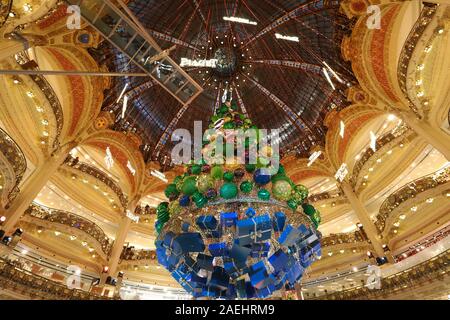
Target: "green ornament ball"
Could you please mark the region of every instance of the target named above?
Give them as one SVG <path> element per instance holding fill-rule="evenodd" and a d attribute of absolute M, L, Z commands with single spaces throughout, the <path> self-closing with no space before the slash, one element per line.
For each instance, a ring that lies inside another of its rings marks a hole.
<path fill-rule="evenodd" d="M 289 182 L 288 182 L 284 180 L 279 180 L 272 184 L 272 192 L 274 196 L 277 200 L 281 200 L 285 201 L 289 199 L 291 195 L 292 188 Z"/>
<path fill-rule="evenodd" d="M 210 173 L 211 177 L 215 180 L 218 180 L 222 179 L 223 175 L 223 170 L 221 166 L 215 166 L 211 168 L 211 172 Z"/>
<path fill-rule="evenodd" d="M 193 202 L 196 204 L 197 208 L 202 208 L 207 202 L 207 198 L 201 193 L 197 191 L 197 192 L 194 193 L 192 197 Z"/>
<path fill-rule="evenodd" d="M 231 199 L 236 197 L 238 192 L 238 188 L 237 187 L 234 183 L 228 182 L 226 183 L 224 183 L 220 189 L 220 196 L 225 199 Z"/>
<path fill-rule="evenodd" d="M 308 196 L 308 189 L 303 185 L 300 184 L 295 186 L 292 192 L 292 196 L 298 203 L 302 203 Z"/>
<path fill-rule="evenodd" d="M 191 173 L 195 175 L 199 175 L 201 172 L 201 165 L 196 165 L 198 164 L 194 165 L 191 168 Z"/>
<path fill-rule="evenodd" d="M 246 171 L 250 173 L 254 172 L 256 168 L 256 165 L 254 164 L 246 164 L 245 167 Z"/>
<path fill-rule="evenodd" d="M 289 207 L 290 208 L 294 211 L 296 211 L 298 207 L 298 205 L 297 201 L 296 201 L 293 199 L 289 199 L 287 202 L 287 204 Z"/>
<path fill-rule="evenodd" d="M 253 183 L 251 181 L 247 180 L 245 181 L 243 181 L 240 185 L 240 191 L 244 193 L 244 194 L 248 194 L 252 191 L 253 187 Z"/>
<path fill-rule="evenodd" d="M 164 192 L 166 197 L 168 198 L 172 198 L 175 197 L 175 198 L 179 195 L 179 191 L 177 189 L 176 184 L 172 183 L 167 186 Z"/>
<path fill-rule="evenodd" d="M 313 205 L 307 204 L 303 204 L 302 207 L 305 214 L 309 216 L 313 216 L 315 214 L 316 210 Z"/>
<path fill-rule="evenodd" d="M 270 192 L 268 190 L 264 189 L 260 189 L 258 192 L 258 198 L 264 201 L 268 201 L 270 198 Z"/>
<path fill-rule="evenodd" d="M 223 175 L 223 179 L 228 182 L 232 182 L 234 178 L 234 173 L 229 171 L 225 172 Z"/>
<path fill-rule="evenodd" d="M 197 190 L 195 177 L 188 177 L 184 179 L 182 187 L 182 192 L 185 194 L 190 196 L 194 194 Z"/>
<path fill-rule="evenodd" d="M 284 175 L 286 174 L 284 166 L 283 167 L 280 163 L 279 168 L 277 174 Z"/>
<path fill-rule="evenodd" d="M 173 182 L 176 186 L 177 191 L 180 192 L 181 192 L 182 187 L 183 183 L 183 177 L 181 176 L 176 176 Z"/>
<path fill-rule="evenodd" d="M 182 209 L 181 204 L 180 206 L 179 201 L 174 201 L 170 202 L 168 210 L 171 215 L 176 215 L 180 213 Z"/>

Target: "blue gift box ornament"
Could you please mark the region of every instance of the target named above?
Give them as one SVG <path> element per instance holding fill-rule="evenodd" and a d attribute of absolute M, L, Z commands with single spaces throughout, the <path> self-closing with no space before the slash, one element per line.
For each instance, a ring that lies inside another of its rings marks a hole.
<path fill-rule="evenodd" d="M 256 214 L 256 210 L 255 212 L 254 208 L 250 207 L 245 211 L 245 213 L 248 218 L 253 218 Z"/>
<path fill-rule="evenodd" d="M 245 267 L 247 258 L 250 255 L 251 249 L 246 247 L 240 246 L 236 244 L 233 244 L 229 254 L 230 258 L 233 259 L 234 262 L 238 268 L 240 268 Z"/>
<path fill-rule="evenodd" d="M 267 214 L 250 219 L 240 220 L 237 223 L 237 238 L 239 245 L 243 246 L 251 244 L 254 242 L 259 242 L 271 239 L 272 227 L 270 216 Z"/>
<path fill-rule="evenodd" d="M 268 260 L 274 269 L 274 273 L 282 271 L 287 263 L 288 263 L 289 257 L 283 250 L 279 249 L 277 251 L 270 256 Z"/>
<path fill-rule="evenodd" d="M 197 216 L 196 223 L 200 229 L 205 230 L 216 230 L 218 225 L 218 221 L 217 220 L 214 216 L 210 215 L 203 215 L 198 217 Z"/>
<path fill-rule="evenodd" d="M 301 232 L 300 231 L 289 224 L 284 230 L 280 236 L 278 240 L 280 244 L 284 246 L 289 247 L 295 244 L 295 243 L 299 238 L 301 234 Z"/>
<path fill-rule="evenodd" d="M 220 222 L 221 226 L 226 227 L 230 227 L 235 226 L 238 219 L 238 216 L 236 212 L 222 212 L 220 215 Z"/>
<path fill-rule="evenodd" d="M 197 256 L 197 263 L 200 268 L 203 269 L 210 271 L 213 271 L 214 268 L 213 263 L 214 258 L 212 256 L 206 255 L 202 253 L 199 253 Z"/>
<path fill-rule="evenodd" d="M 282 212 L 276 212 L 274 215 L 272 220 L 273 224 L 273 230 L 277 232 L 280 232 L 284 230 L 286 219 L 286 215 Z"/>
<path fill-rule="evenodd" d="M 218 243 L 208 244 L 208 249 L 211 254 L 213 257 L 226 256 L 228 255 L 228 248 L 225 242 L 222 242 Z"/>
<path fill-rule="evenodd" d="M 172 246 L 174 254 L 185 254 L 191 252 L 202 252 L 205 250 L 205 246 L 202 237 L 200 233 L 184 233 L 177 235 L 173 242 Z"/>
<path fill-rule="evenodd" d="M 220 288 L 220 290 L 227 290 L 228 288 L 230 278 L 228 274 L 224 268 L 218 266 L 214 266 L 212 274 L 211 277 L 208 283 L 208 285 Z"/>

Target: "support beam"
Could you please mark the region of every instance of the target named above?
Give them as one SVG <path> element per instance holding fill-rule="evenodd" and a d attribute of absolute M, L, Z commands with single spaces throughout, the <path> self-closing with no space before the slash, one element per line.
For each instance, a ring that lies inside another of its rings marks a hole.
<path fill-rule="evenodd" d="M 415 114 L 411 112 L 403 112 L 399 115 L 405 122 L 405 123 L 421 137 L 425 140 L 443 155 L 446 159 L 450 161 L 450 136 L 438 128 L 432 126 L 425 120 L 417 118 Z"/>
<path fill-rule="evenodd" d="M 378 234 L 376 229 L 370 218 L 370 216 L 365 207 L 359 199 L 351 186 L 348 182 L 345 181 L 341 183 L 341 188 L 351 205 L 360 222 L 363 226 L 366 233 L 375 251 L 377 256 L 384 257 L 385 255 L 384 251 L 378 237 Z"/>
<path fill-rule="evenodd" d="M 69 153 L 77 144 L 73 142 L 67 144 L 56 151 L 36 168 L 25 183 L 20 192 L 11 204 L 1 215 L 5 216 L 6 220 L 2 229 L 4 230 L 6 234 L 10 234 L 14 229 L 19 220 L 23 215 L 25 211 L 36 197 L 49 180 L 49 179 L 59 168 L 69 154 Z"/>
<path fill-rule="evenodd" d="M 145 73 L 132 73 L 108 72 L 90 71 L 64 70 L 58 71 L 60 70 L 10 70 L 0 69 L 0 75 L 44 75 L 77 76 L 97 76 L 120 77 L 124 77 L 128 76 L 139 77 L 149 77 L 149 75 Z"/>
<path fill-rule="evenodd" d="M 244 61 L 244 63 L 249 64 L 262 64 L 274 66 L 281 66 L 295 69 L 299 69 L 305 72 L 306 72 L 322 76 L 323 72 L 323 66 L 312 64 L 302 62 L 287 60 L 252 60 L 250 61 Z"/>
<path fill-rule="evenodd" d="M 296 113 L 279 98 L 272 93 L 266 88 L 254 79 L 244 74 L 245 77 L 250 81 L 259 89 L 279 107 L 287 116 L 289 120 L 292 124 L 298 128 L 299 132 L 305 133 L 308 132 L 313 132 L 305 122 L 299 117 L 298 117 Z"/>
<path fill-rule="evenodd" d="M 281 25 L 293 19 L 297 19 L 297 18 L 311 14 L 313 14 L 318 11 L 329 9 L 337 9 L 340 5 L 340 1 L 326 0 L 317 0 L 315 1 L 306 3 L 302 3 L 297 7 L 289 12 L 286 13 L 273 22 L 266 26 L 260 31 L 256 34 L 250 38 L 243 44 L 242 48 L 244 48 L 262 36 L 268 33 L 277 28 Z"/>

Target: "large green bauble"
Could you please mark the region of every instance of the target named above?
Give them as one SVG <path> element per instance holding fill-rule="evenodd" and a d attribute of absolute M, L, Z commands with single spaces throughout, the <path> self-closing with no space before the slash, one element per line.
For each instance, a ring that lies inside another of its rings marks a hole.
<path fill-rule="evenodd" d="M 321 221 L 321 216 L 319 211 L 317 210 L 315 210 L 314 214 L 311 216 L 310 217 L 312 221 L 316 228 L 320 225 Z"/>
<path fill-rule="evenodd" d="M 222 179 L 223 175 L 223 170 L 221 166 L 215 166 L 211 168 L 211 170 L 210 174 L 213 179 L 218 180 Z"/>
<path fill-rule="evenodd" d="M 292 188 L 289 182 L 284 180 L 279 180 L 272 184 L 272 192 L 274 196 L 277 200 L 281 200 L 285 201 L 289 199 L 291 195 L 291 192 Z"/>
<path fill-rule="evenodd" d="M 196 165 L 192 165 L 191 170 L 192 174 L 197 175 L 201 173 L 201 165 L 195 164 Z"/>
<path fill-rule="evenodd" d="M 156 211 L 157 211 L 157 220 L 160 221 L 161 224 L 163 224 L 169 220 L 170 216 L 168 209 L 168 202 L 163 202 L 159 204 Z"/>
<path fill-rule="evenodd" d="M 183 183 L 183 177 L 181 176 L 176 176 L 173 182 L 174 185 L 175 183 L 177 190 L 177 191 L 181 192 L 182 187 Z"/>
<path fill-rule="evenodd" d="M 253 187 L 253 183 L 251 181 L 247 180 L 245 181 L 243 181 L 240 185 L 240 191 L 244 193 L 244 194 L 248 194 L 252 191 Z"/>
<path fill-rule="evenodd" d="M 231 199 L 236 197 L 238 192 L 238 188 L 237 187 L 234 183 L 228 182 L 226 183 L 224 183 L 220 189 L 220 196 L 225 199 Z"/>
<path fill-rule="evenodd" d="M 277 174 L 284 175 L 285 175 L 285 171 L 284 166 L 283 167 L 280 163 L 279 168 Z"/>
<path fill-rule="evenodd" d="M 175 197 L 176 198 L 179 194 L 179 192 L 176 187 L 176 184 L 172 183 L 167 186 L 164 192 L 166 197 L 169 198 Z"/>
<path fill-rule="evenodd" d="M 225 172 L 223 175 L 223 179 L 228 182 L 232 182 L 234 178 L 234 173 L 229 171 Z"/>
<path fill-rule="evenodd" d="M 303 204 L 302 207 L 305 214 L 309 216 L 313 216 L 315 214 L 316 210 L 313 205 L 307 204 Z"/>
<path fill-rule="evenodd" d="M 289 183 L 290 185 L 290 180 L 286 175 L 282 174 L 277 174 L 271 177 L 271 182 L 274 183 L 278 181 L 285 181 Z"/>
<path fill-rule="evenodd" d="M 258 192 L 258 198 L 264 201 L 266 201 L 270 199 L 270 192 L 268 190 L 264 189 L 260 189 Z"/>
<path fill-rule="evenodd" d="M 298 207 L 298 203 L 293 199 L 292 198 L 288 200 L 287 203 L 289 207 L 290 208 L 294 211 L 296 211 Z"/>
<path fill-rule="evenodd" d="M 155 228 L 157 233 L 159 234 L 161 231 L 164 225 L 163 223 L 160 223 L 156 224 Z"/>
<path fill-rule="evenodd" d="M 292 193 L 292 197 L 299 203 L 302 203 L 308 196 L 308 189 L 303 185 L 299 184 L 295 186 Z"/>
<path fill-rule="evenodd" d="M 254 170 L 255 172 L 256 166 L 255 164 L 246 164 L 245 167 L 246 171 L 250 173 L 252 173 Z"/>
<path fill-rule="evenodd" d="M 182 209 L 182 208 L 179 203 L 179 201 L 171 201 L 169 205 L 169 213 L 172 215 L 176 215 L 180 213 Z"/>
<path fill-rule="evenodd" d="M 197 191 L 196 182 L 196 181 L 195 177 L 188 177 L 184 179 L 182 187 L 182 192 L 187 195 L 191 196 L 193 194 Z"/>
<path fill-rule="evenodd" d="M 207 202 L 207 198 L 201 193 L 197 191 L 197 192 L 194 193 L 192 197 L 193 202 L 196 204 L 197 208 L 202 208 Z"/>
<path fill-rule="evenodd" d="M 210 175 L 206 174 L 201 174 L 197 179 L 197 189 L 202 193 L 206 192 L 206 191 L 212 187 L 214 183 L 213 179 Z"/>

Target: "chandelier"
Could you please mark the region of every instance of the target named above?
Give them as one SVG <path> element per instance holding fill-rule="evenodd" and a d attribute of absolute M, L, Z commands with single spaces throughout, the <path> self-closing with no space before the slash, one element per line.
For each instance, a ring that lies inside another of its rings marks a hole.
<path fill-rule="evenodd" d="M 159 263 L 166 268 L 181 286 L 195 298 L 209 297 L 219 299 L 235 299 L 266 298 L 282 288 L 292 289 L 301 278 L 307 268 L 321 255 L 320 234 L 317 229 L 321 219 L 319 211 L 307 203 L 308 189 L 300 184 L 295 185 L 285 172 L 280 164 L 275 174 L 269 174 L 263 169 L 267 166 L 259 158 L 255 165 L 248 162 L 248 152 L 259 145 L 245 144 L 245 164 L 231 163 L 220 165 L 210 165 L 204 162 L 187 164 L 185 173 L 175 178 L 165 189 L 165 194 L 170 201 L 160 203 L 157 208 L 157 219 L 155 226 L 157 237 L 155 244 Z M 203 145 L 203 151 L 207 150 L 211 143 L 227 129 L 259 129 L 245 116 L 237 112 L 237 105 L 227 102 L 218 109 L 211 120 L 210 127 L 216 129 L 216 134 L 210 135 Z"/>

